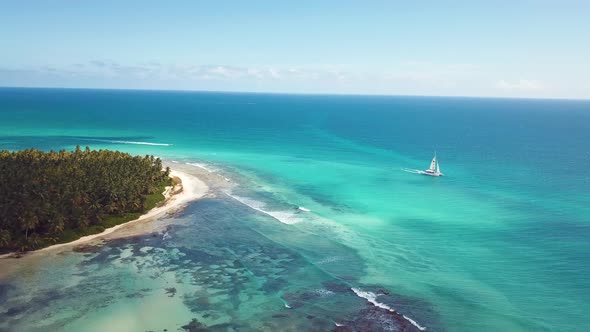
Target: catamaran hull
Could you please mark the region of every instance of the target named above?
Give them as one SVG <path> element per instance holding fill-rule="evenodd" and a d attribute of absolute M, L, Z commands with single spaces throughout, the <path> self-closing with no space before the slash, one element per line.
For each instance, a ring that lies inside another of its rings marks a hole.
<path fill-rule="evenodd" d="M 429 176 L 437 177 L 444 176 L 444 174 L 442 173 L 438 173 L 427 171 L 423 171 L 419 174 L 421 174 Z"/>

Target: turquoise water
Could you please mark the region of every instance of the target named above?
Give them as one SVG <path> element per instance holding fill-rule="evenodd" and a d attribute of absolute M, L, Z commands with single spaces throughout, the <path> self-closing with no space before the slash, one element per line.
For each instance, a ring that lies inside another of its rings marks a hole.
<path fill-rule="evenodd" d="M 590 323 L 586 313 L 590 307 L 590 218 L 590 101 L 410 97 L 318 96 L 172 92 L 17 89 L 0 89 L 0 149 L 69 149 L 78 144 L 160 156 L 172 164 L 201 163 L 240 184 L 236 189 L 191 204 L 184 212 L 174 217 L 166 237 L 149 235 L 111 242 L 90 252 L 56 256 L 0 283 L 0 330 L 98 330 L 113 323 L 131 330 L 174 330 L 196 318 L 202 325 L 219 330 L 385 330 L 398 328 L 417 329 L 414 325 L 385 309 L 369 305 L 367 297 L 396 310 L 431 331 L 585 331 Z M 445 178 L 433 178 L 402 172 L 402 168 L 425 169 L 436 150 Z"/>

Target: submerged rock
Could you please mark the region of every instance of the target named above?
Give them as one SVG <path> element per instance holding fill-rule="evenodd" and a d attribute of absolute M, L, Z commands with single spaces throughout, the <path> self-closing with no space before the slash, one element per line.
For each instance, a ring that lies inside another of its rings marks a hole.
<path fill-rule="evenodd" d="M 199 332 L 206 331 L 208 330 L 206 326 L 200 323 L 197 319 L 193 318 L 189 323 L 181 327 L 183 329 L 188 332 Z"/>
<path fill-rule="evenodd" d="M 165 289 L 166 294 L 170 297 L 174 297 L 177 291 L 176 288 L 172 287 L 168 288 Z"/>

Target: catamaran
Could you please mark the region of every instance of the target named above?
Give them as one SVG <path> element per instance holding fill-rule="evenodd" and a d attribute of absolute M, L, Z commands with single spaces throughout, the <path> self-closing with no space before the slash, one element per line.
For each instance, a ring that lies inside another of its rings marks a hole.
<path fill-rule="evenodd" d="M 440 171 L 440 167 L 437 158 L 436 151 L 435 154 L 430 164 L 430 165 L 429 169 L 425 170 L 412 169 L 402 168 L 401 170 L 409 173 L 426 175 L 431 176 L 439 177 L 445 175 Z"/>
<path fill-rule="evenodd" d="M 429 169 L 422 171 L 421 174 L 422 174 L 430 176 L 434 176 L 438 177 L 439 176 L 443 176 L 444 174 L 440 172 L 440 167 L 437 159 L 436 152 L 435 154 L 430 164 L 430 165 Z"/>

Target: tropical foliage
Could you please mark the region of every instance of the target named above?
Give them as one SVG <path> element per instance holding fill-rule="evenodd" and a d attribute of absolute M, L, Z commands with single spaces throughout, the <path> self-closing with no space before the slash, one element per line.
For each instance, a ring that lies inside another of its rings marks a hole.
<path fill-rule="evenodd" d="M 69 152 L 64 150 L 45 152 L 33 149 L 13 152 L 0 150 L 0 251 L 27 250 L 41 247 L 54 243 L 70 241 L 80 236 L 99 232 L 110 226 L 133 219 L 154 206 L 164 198 L 161 194 L 165 186 L 170 184 L 169 169 L 163 170 L 161 160 L 152 156 L 135 156 L 117 151 L 81 149 L 78 145 L 75 151 Z"/>

